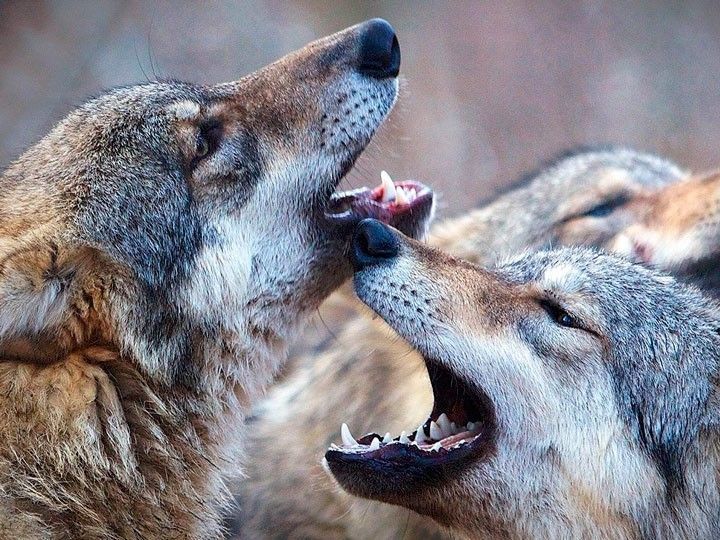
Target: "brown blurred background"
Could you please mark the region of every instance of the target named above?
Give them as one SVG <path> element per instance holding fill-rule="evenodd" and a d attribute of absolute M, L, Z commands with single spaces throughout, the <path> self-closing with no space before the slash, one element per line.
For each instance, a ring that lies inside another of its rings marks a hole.
<path fill-rule="evenodd" d="M 164 76 L 206 83 L 236 78 L 317 37 L 372 17 L 385 17 L 395 26 L 401 43 L 405 83 L 400 105 L 348 181 L 353 185 L 377 182 L 380 167 L 399 178 L 411 176 L 433 183 L 442 193 L 442 215 L 453 215 L 488 197 L 541 160 L 571 145 L 615 141 L 666 155 L 695 170 L 720 165 L 716 152 L 720 131 L 720 6 L 717 2 L 603 1 L 541 2 L 531 0 L 494 2 L 360 2 L 349 0 L 285 2 L 265 0 L 241 1 L 10 1 L 0 2 L 0 167 L 6 166 L 24 147 L 41 136 L 74 105 L 105 87 Z"/>

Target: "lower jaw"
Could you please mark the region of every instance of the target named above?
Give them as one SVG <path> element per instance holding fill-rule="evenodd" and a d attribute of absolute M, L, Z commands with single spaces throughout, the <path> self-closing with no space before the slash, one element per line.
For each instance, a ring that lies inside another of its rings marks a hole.
<path fill-rule="evenodd" d="M 332 445 L 325 455 L 327 466 L 338 482 L 349 492 L 358 496 L 407 506 L 406 502 L 429 490 L 433 491 L 444 485 L 452 483 L 463 470 L 488 458 L 493 453 L 493 442 L 492 429 L 488 428 L 485 432 L 480 429 L 475 433 L 464 432 L 433 442 L 416 444 L 417 432 L 407 435 L 403 432 L 399 439 L 384 444 L 377 434 L 370 434 L 360 438 L 351 446 L 345 443 L 341 446 Z"/>
<path fill-rule="evenodd" d="M 337 450 L 328 450 L 325 455 L 326 467 L 343 489 L 356 496 L 416 509 L 417 503 L 422 499 L 432 500 L 437 498 L 444 487 L 453 485 L 469 466 L 481 462 L 489 457 L 492 451 L 492 444 L 487 440 L 481 444 L 467 445 L 465 449 L 453 451 L 453 456 L 442 458 L 397 450 L 395 456 L 391 453 L 373 458 L 359 454 L 347 454 Z"/>
<path fill-rule="evenodd" d="M 383 436 L 372 433 L 355 440 L 346 425 L 341 426 L 341 445 L 331 445 L 325 456 L 328 468 L 344 488 L 360 496 L 401 504 L 392 498 L 411 496 L 422 490 L 435 490 L 441 483 L 457 481 L 457 475 L 468 467 L 485 461 L 494 453 L 496 424 L 494 408 L 489 398 L 481 389 L 469 384 L 438 362 L 426 359 L 434 394 L 434 410 L 429 419 L 410 434 L 403 432 L 399 437 Z"/>

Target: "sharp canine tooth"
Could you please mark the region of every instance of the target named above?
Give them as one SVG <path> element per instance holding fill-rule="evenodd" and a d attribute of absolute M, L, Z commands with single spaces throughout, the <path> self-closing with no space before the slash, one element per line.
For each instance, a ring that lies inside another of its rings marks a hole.
<path fill-rule="evenodd" d="M 388 431 L 383 438 L 382 441 L 382 442 L 386 444 L 392 442 L 392 437 L 390 433 Z"/>
<path fill-rule="evenodd" d="M 369 447 L 370 451 L 379 449 L 380 445 L 380 441 L 376 436 L 372 441 Z"/>
<path fill-rule="evenodd" d="M 395 200 L 397 204 L 409 204 L 409 201 L 407 196 L 405 192 L 402 187 L 397 187 L 396 190 L 395 196 Z"/>
<path fill-rule="evenodd" d="M 443 413 L 437 418 L 437 423 L 443 432 L 444 436 L 448 436 L 453 434 L 452 428 L 449 419 L 445 413 Z"/>
<path fill-rule="evenodd" d="M 435 421 L 431 421 L 430 426 L 430 437 L 435 440 L 439 440 L 443 438 L 443 433 L 441 429 Z"/>
<path fill-rule="evenodd" d="M 356 446 L 358 443 L 353 437 L 346 423 L 343 423 L 341 427 L 341 436 L 343 443 L 343 445 L 348 446 Z"/>
<path fill-rule="evenodd" d="M 388 202 L 394 200 L 396 196 L 396 190 L 393 182 L 390 176 L 387 172 L 383 170 L 380 174 L 381 176 L 381 184 L 383 188 L 382 202 Z"/>
<path fill-rule="evenodd" d="M 441 447 L 442 446 L 440 442 L 436 442 L 432 447 L 431 450 L 434 451 L 439 451 Z"/>
<path fill-rule="evenodd" d="M 417 444 L 421 444 L 427 440 L 427 438 L 424 432 L 424 431 L 422 423 L 417 429 L 414 442 Z"/>
<path fill-rule="evenodd" d="M 415 188 L 413 188 L 408 192 L 409 197 L 408 197 L 410 201 L 413 201 L 417 196 L 417 194 Z"/>
<path fill-rule="evenodd" d="M 405 431 L 402 431 L 399 439 L 400 443 L 407 444 L 408 444 L 411 442 L 407 436 Z"/>

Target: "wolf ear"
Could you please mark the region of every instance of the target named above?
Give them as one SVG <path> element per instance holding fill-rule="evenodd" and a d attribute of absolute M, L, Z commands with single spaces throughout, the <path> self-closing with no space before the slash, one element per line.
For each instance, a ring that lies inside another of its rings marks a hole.
<path fill-rule="evenodd" d="M 18 359 L 45 363 L 54 360 L 62 353 L 60 344 L 56 337 L 57 332 L 67 318 L 69 302 L 69 290 L 75 271 L 58 263 L 58 247 L 52 244 L 39 249 L 35 246 L 16 251 L 4 259 L 0 268 L 0 359 Z"/>

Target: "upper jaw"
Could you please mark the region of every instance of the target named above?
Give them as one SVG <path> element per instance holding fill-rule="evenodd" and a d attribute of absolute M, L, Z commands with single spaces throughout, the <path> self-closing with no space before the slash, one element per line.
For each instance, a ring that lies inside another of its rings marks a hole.
<path fill-rule="evenodd" d="M 424 235 L 434 214 L 435 200 L 433 191 L 427 186 L 417 181 L 410 180 L 395 182 L 383 170 L 380 185 L 372 189 L 365 187 L 348 191 L 333 193 L 324 211 L 324 218 L 329 225 L 350 230 L 364 218 L 375 218 L 396 228 L 410 237 L 417 238 Z"/>
<path fill-rule="evenodd" d="M 323 207 L 321 219 L 323 227 L 339 237 L 346 236 L 341 231 L 349 232 L 364 218 L 373 217 L 393 226 L 412 237 L 423 236 L 434 213 L 434 195 L 431 189 L 418 181 L 408 180 L 394 183 L 386 173 L 380 185 L 372 189 L 367 187 L 346 191 L 335 191 L 340 182 L 353 166 L 389 113 L 397 100 L 398 90 L 397 78 L 375 81 L 359 75 L 353 75 L 343 85 L 328 92 L 329 107 L 320 117 L 318 126 L 320 150 L 336 163 L 336 174 L 331 174 L 330 179 L 319 199 Z"/>

